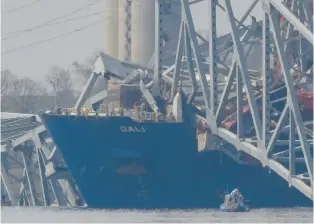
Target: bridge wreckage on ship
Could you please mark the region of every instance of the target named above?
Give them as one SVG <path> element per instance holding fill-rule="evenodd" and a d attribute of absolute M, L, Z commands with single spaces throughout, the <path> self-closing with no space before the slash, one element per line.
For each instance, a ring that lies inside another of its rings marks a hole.
<path fill-rule="evenodd" d="M 229 0 L 224 0 L 225 8 L 215 0 L 210 1 L 209 43 L 196 34 L 189 6 L 195 1 L 181 0 L 182 16 L 176 54 L 172 55 L 165 51 L 162 26 L 163 6 L 161 1 L 156 6 L 156 41 L 153 67 L 139 65 L 125 61 L 120 61 L 104 53 L 100 54 L 95 64 L 94 69 L 73 110 L 54 113 L 44 113 L 39 116 L 28 116 L 25 120 L 38 119 L 26 125 L 29 129 L 21 134 L 2 139 L 2 154 L 12 159 L 12 154 L 21 153 L 24 166 L 22 182 L 25 197 L 17 197 L 9 185 L 10 167 L 2 163 L 2 181 L 11 204 L 18 204 L 21 198 L 27 198 L 26 204 L 35 205 L 42 203 L 48 205 L 53 194 L 59 205 L 66 204 L 59 195 L 59 179 L 66 179 L 71 187 L 73 205 L 83 205 L 84 201 L 91 207 L 210 207 L 219 204 L 221 194 L 227 184 L 239 185 L 242 192 L 258 206 L 295 205 L 311 205 L 313 198 L 313 58 L 313 18 L 306 1 L 297 0 L 281 2 L 274 0 L 262 1 L 264 13 L 263 22 L 251 17 L 251 24 L 246 26 L 242 24 L 259 1 L 254 2 L 239 22 L 235 17 Z M 219 7 L 224 11 L 230 21 L 231 33 L 218 38 L 216 34 L 216 11 Z M 34 144 L 37 151 L 40 187 L 33 187 L 26 152 L 34 152 Z M 100 76 L 108 80 L 104 91 L 89 97 L 92 87 Z M 143 102 L 141 109 L 146 108 L 145 113 L 140 113 L 132 107 L 139 102 Z M 10 120 L 2 120 L 2 131 L 6 132 L 10 126 Z M 48 138 L 46 126 L 58 149 L 43 139 Z M 39 189 L 42 200 L 36 199 L 35 189 Z M 49 149 L 55 154 L 61 153 L 57 159 L 49 155 Z M 32 140 L 28 150 L 24 140 Z M 94 109 L 87 111 L 83 108 L 84 104 Z M 117 106 L 124 108 L 118 112 L 112 109 Z M 120 131 L 132 134 L 122 136 Z M 55 176 L 47 175 L 49 169 Z M 290 189 L 284 180 L 294 187 Z M 268 172 L 262 167 L 268 167 Z"/>

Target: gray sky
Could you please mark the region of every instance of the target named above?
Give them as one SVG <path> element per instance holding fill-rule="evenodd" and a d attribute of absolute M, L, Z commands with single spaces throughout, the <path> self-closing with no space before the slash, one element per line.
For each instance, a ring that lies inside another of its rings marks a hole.
<path fill-rule="evenodd" d="M 105 0 L 41 0 L 37 3 L 19 10 L 8 12 L 12 9 L 33 3 L 39 0 L 1 0 L 1 9 L 2 13 L 1 28 L 1 39 L 9 37 L 7 40 L 2 40 L 1 53 L 2 69 L 8 69 L 19 76 L 25 76 L 37 79 L 42 79 L 52 65 L 56 65 L 67 68 L 74 60 L 83 61 L 95 52 L 104 48 L 104 32 L 105 20 L 95 25 L 73 34 L 38 45 L 3 54 L 4 52 L 63 34 L 103 19 L 105 14 Z M 207 30 L 208 22 L 208 0 L 192 5 L 192 12 L 196 29 Z M 58 21 L 63 21 L 70 18 L 75 18 L 89 14 L 98 13 L 98 14 L 73 21 L 51 26 L 47 26 L 36 29 L 11 37 L 6 33 L 35 27 L 60 16 L 81 8 L 85 8 L 76 13 L 67 17 L 62 18 Z M 253 0 L 233 0 L 234 13 L 237 18 L 241 17 L 250 5 Z M 219 20 L 218 27 L 218 33 L 222 34 L 228 32 L 229 26 L 226 16 L 220 9 L 218 15 Z M 259 4 L 252 13 L 259 19 L 261 17 L 261 8 Z M 93 6 L 86 7 L 89 3 L 95 3 Z"/>

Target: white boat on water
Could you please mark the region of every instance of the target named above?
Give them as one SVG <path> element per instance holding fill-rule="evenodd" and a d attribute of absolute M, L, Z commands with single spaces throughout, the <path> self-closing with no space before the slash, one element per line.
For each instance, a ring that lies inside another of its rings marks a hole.
<path fill-rule="evenodd" d="M 246 212 L 250 211 L 250 209 L 248 205 L 244 203 L 244 199 L 242 195 L 238 189 L 233 190 L 230 194 L 226 194 L 224 198 L 224 204 L 223 202 L 220 206 L 220 210 L 226 212 Z"/>

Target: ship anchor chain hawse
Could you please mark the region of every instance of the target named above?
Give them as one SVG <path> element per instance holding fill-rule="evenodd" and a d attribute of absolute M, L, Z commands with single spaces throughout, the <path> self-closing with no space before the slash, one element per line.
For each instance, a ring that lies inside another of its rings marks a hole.
<path fill-rule="evenodd" d="M 6 161 L 1 163 L 1 174 L 5 197 L 10 205 L 32 205 L 87 206 L 93 208 L 218 208 L 222 211 L 248 211 L 254 207 L 313 206 L 313 2 L 306 0 L 252 0 L 242 17 L 236 17 L 235 0 L 106 0 L 106 7 L 116 9 L 109 13 L 110 21 L 106 27 L 106 51 L 99 54 L 94 65 L 94 69 L 73 108 L 60 108 L 35 115 L 30 115 L 22 121 L 29 122 L 29 130 L 17 136 L 10 136 L 1 141 L 2 160 L 19 153 L 23 166 L 23 179 L 21 192 L 17 192 L 10 181 L 10 167 Z M 194 4 L 204 4 L 208 9 L 208 32 L 205 36 L 197 31 L 191 12 Z M 102 91 L 92 96 L 92 89 L 98 79 L 106 80 Z M 229 33 L 218 36 L 221 18 L 229 29 Z M 37 159 L 37 169 L 30 169 L 31 156 Z M 1 128 L 5 131 L 10 120 L 2 118 Z M 256 8 L 262 12 L 261 17 L 253 14 Z M 236 189 L 230 193 L 225 192 L 226 186 Z M 28 153 L 31 147 L 35 148 L 36 153 Z M 40 177 L 35 179 L 33 172 Z M 245 204 L 249 199 L 250 205 Z"/>

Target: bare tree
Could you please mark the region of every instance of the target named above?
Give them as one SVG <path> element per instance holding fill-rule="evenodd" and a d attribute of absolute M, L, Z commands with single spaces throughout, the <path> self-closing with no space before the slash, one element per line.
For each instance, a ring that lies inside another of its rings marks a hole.
<path fill-rule="evenodd" d="M 17 77 L 10 71 L 6 69 L 2 71 L 1 72 L 1 96 L 6 96 L 10 94 L 11 90 L 11 86 L 13 81 L 17 79 Z"/>
<path fill-rule="evenodd" d="M 74 71 L 76 75 L 76 78 L 80 79 L 84 82 L 86 82 L 90 76 L 93 69 L 92 66 L 88 65 L 84 65 L 79 63 L 80 62 L 74 61 L 72 64 L 73 68 L 74 66 Z"/>
<path fill-rule="evenodd" d="M 1 110 L 6 109 L 9 104 L 12 108 L 13 107 L 12 102 L 9 101 L 7 96 L 9 96 L 12 92 L 12 82 L 18 78 L 10 71 L 6 69 L 1 71 Z"/>
<path fill-rule="evenodd" d="M 8 70 L 2 70 L 1 73 L 1 111 L 8 111 L 22 113 L 33 113 L 37 112 L 42 105 L 43 99 L 41 98 L 47 94 L 44 87 L 41 83 L 28 78 L 18 78 Z"/>
<path fill-rule="evenodd" d="M 45 89 L 40 83 L 28 78 L 25 77 L 20 79 L 15 80 L 12 84 L 12 95 L 25 96 L 32 96 L 45 95 Z"/>
<path fill-rule="evenodd" d="M 62 69 L 56 66 L 54 66 L 50 69 L 49 73 L 46 76 L 46 80 L 51 87 L 52 87 L 55 97 L 55 105 L 56 107 L 63 106 L 61 107 L 67 106 L 71 106 L 68 104 L 73 104 L 74 94 L 73 83 L 72 79 L 71 74 L 69 71 Z"/>
<path fill-rule="evenodd" d="M 94 62 L 95 64 L 98 54 L 98 52 L 95 52 L 92 56 L 87 59 L 85 63 L 79 63 L 78 61 L 74 61 L 72 64 L 72 65 L 74 69 L 75 77 L 79 82 L 80 87 L 84 86 L 92 73 L 94 66 Z M 97 94 L 99 92 L 103 90 L 104 90 L 105 85 L 105 81 L 104 78 L 100 77 L 97 81 L 95 85 L 92 90 L 91 95 Z"/>
<path fill-rule="evenodd" d="M 41 108 L 44 95 L 45 96 L 47 96 L 47 93 L 45 89 L 41 83 L 40 83 L 28 78 L 21 78 L 23 79 L 18 79 L 13 82 L 12 85 L 12 91 L 11 95 L 17 97 L 15 97 L 16 101 L 16 105 L 19 109 L 18 110 L 23 113 L 34 113 L 38 112 L 39 108 Z"/>
<path fill-rule="evenodd" d="M 99 52 L 95 52 L 91 55 L 93 56 L 88 57 L 85 63 L 84 64 L 77 62 L 79 61 L 74 61 L 72 64 L 73 68 L 74 66 L 74 71 L 76 75 L 81 77 L 85 80 L 83 81 L 87 81 L 90 76 L 92 72 L 94 67 L 94 63 L 95 63 L 98 56 L 99 56 Z"/>

